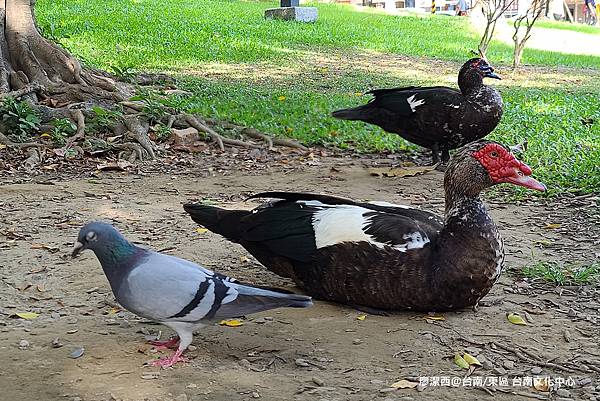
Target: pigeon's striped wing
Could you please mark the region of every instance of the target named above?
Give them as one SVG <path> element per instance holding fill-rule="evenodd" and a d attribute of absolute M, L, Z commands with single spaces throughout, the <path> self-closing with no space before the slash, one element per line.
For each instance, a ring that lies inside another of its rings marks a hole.
<path fill-rule="evenodd" d="M 152 252 L 139 266 L 135 267 L 127 277 L 122 288 L 119 292 L 117 299 L 125 308 L 139 315 L 152 320 L 163 322 L 172 320 L 177 321 L 195 322 L 213 317 L 221 304 L 230 302 L 238 297 L 238 292 L 232 280 L 222 275 L 218 275 L 191 262 L 171 256 Z"/>
<path fill-rule="evenodd" d="M 202 321 L 236 317 L 280 307 L 305 307 L 311 304 L 310 297 L 273 291 L 241 284 L 226 276 L 213 272 L 186 260 L 153 252 L 139 265 L 133 269 L 126 279 L 123 288 L 116 299 L 127 309 L 138 315 L 163 323 L 176 322 L 196 323 Z"/>

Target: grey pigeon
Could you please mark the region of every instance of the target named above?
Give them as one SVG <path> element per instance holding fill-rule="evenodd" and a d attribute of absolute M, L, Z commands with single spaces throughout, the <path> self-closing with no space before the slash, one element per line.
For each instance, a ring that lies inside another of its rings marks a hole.
<path fill-rule="evenodd" d="M 310 297 L 255 287 L 243 284 L 231 278 L 209 270 L 187 260 L 141 248 L 131 243 L 112 225 L 100 222 L 91 222 L 84 226 L 80 231 L 72 253 L 73 258 L 86 248 L 92 250 L 98 258 L 117 301 L 126 309 L 137 315 L 168 326 L 178 334 L 179 344 L 177 350 L 172 356 L 155 361 L 153 365 L 168 367 L 180 361 L 186 361 L 181 355 L 192 341 L 194 331 L 216 320 L 231 318 L 281 307 L 307 307 L 313 305 Z M 177 344 L 177 338 L 166 342 L 155 342 L 154 345 L 169 346 Z"/>

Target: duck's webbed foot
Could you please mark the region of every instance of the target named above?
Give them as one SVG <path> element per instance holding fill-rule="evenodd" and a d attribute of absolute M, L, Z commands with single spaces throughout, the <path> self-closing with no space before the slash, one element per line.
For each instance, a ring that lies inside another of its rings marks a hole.
<path fill-rule="evenodd" d="M 448 166 L 449 161 L 450 157 L 449 150 L 447 149 L 443 149 L 442 151 L 442 155 L 441 162 L 436 166 L 436 170 L 443 172 L 445 172 Z"/>
<path fill-rule="evenodd" d="M 439 155 L 439 147 L 437 143 L 436 143 L 431 146 L 432 158 L 432 165 L 434 165 L 438 164 L 440 160 Z"/>
<path fill-rule="evenodd" d="M 443 164 L 447 164 L 449 161 L 450 160 L 450 156 L 449 149 L 443 149 L 442 152 L 442 162 Z"/>

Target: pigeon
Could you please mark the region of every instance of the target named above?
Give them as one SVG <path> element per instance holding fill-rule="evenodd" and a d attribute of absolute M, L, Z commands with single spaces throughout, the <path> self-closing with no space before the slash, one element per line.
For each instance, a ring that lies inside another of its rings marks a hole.
<path fill-rule="evenodd" d="M 181 355 L 192 342 L 193 332 L 215 321 L 236 317 L 281 307 L 308 307 L 313 304 L 310 297 L 274 289 L 258 287 L 242 283 L 234 279 L 212 271 L 187 260 L 146 249 L 132 244 L 112 225 L 102 222 L 90 222 L 81 229 L 72 252 L 73 258 L 86 249 L 92 250 L 98 259 L 108 280 L 116 300 L 127 310 L 137 315 L 162 324 L 174 330 L 179 336 L 164 342 L 151 342 L 154 346 L 171 347 L 179 343 L 178 349 L 172 355 L 153 362 L 154 366 L 170 367 L 178 362 L 188 360 Z"/>

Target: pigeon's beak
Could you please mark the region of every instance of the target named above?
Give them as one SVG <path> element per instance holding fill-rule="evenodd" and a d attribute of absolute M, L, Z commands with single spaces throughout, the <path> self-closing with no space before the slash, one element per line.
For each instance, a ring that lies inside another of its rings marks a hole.
<path fill-rule="evenodd" d="M 77 256 L 84 248 L 84 244 L 78 241 L 76 241 L 72 250 L 71 255 L 73 258 Z"/>

